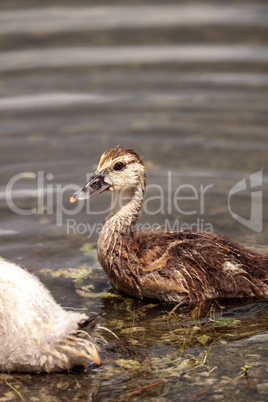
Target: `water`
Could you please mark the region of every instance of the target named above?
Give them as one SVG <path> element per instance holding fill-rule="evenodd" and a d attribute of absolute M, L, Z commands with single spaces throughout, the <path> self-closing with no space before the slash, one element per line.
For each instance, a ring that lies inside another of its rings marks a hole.
<path fill-rule="evenodd" d="M 86 180 L 86 175 L 93 171 L 102 152 L 118 144 L 134 148 L 144 157 L 147 167 L 147 198 L 140 222 L 144 225 L 161 225 L 170 229 L 180 228 L 183 224 L 213 231 L 256 248 L 259 252 L 267 251 L 268 239 L 267 110 L 268 88 L 267 9 L 265 2 L 257 1 L 245 5 L 238 1 L 225 3 L 177 2 L 146 4 L 142 2 L 78 2 L 75 8 L 71 2 L 24 2 L 24 8 L 15 0 L 2 6 L 0 17 L 1 48 L 0 53 L 1 175 L 0 179 L 1 235 L 0 254 L 36 273 L 52 292 L 57 301 L 67 308 L 76 308 L 88 312 L 106 312 L 102 324 L 118 335 L 119 339 L 103 333 L 109 344 L 101 346 L 102 367 L 90 366 L 89 370 L 57 375 L 0 375 L 0 394 L 8 400 L 103 400 L 187 400 L 191 397 L 196 399 L 263 400 L 267 398 L 267 303 L 251 301 L 236 304 L 208 306 L 199 312 L 172 310 L 174 306 L 137 301 L 114 293 L 96 258 L 95 243 L 109 204 L 109 193 L 77 206 L 69 204 L 69 195 Z M 251 190 L 263 191 L 262 201 L 256 210 L 263 213 L 253 217 L 249 228 L 241 223 L 241 217 L 249 221 L 251 204 L 250 176 L 260 170 L 262 185 Z M 244 179 L 247 185 L 229 199 L 230 190 Z M 246 365 L 250 366 L 248 375 L 239 378 Z M 175 191 L 181 198 L 177 204 L 174 198 Z"/>

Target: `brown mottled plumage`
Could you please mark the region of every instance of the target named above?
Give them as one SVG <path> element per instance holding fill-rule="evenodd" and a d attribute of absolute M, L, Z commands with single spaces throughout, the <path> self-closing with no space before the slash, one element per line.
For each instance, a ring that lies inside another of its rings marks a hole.
<path fill-rule="evenodd" d="M 135 231 L 135 223 L 138 217 L 144 197 L 145 187 L 145 169 L 142 159 L 134 150 L 118 146 L 103 154 L 97 169 L 89 182 L 71 197 L 72 202 L 81 199 L 89 198 L 106 190 L 112 191 L 113 196 L 110 213 L 105 222 L 98 240 L 98 256 L 101 264 L 116 290 L 138 298 L 148 298 L 185 303 L 192 303 L 217 298 L 235 298 L 261 296 L 268 296 L 268 254 L 263 255 L 252 252 L 225 238 L 210 233 L 193 231 L 165 232 L 160 230 L 140 232 Z"/>

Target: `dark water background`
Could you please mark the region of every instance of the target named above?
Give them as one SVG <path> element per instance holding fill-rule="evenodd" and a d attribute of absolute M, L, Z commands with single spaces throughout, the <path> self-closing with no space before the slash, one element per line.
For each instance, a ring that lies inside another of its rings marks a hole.
<path fill-rule="evenodd" d="M 96 198 L 90 203 L 74 206 L 69 203 L 69 195 L 86 180 L 86 175 L 93 171 L 103 151 L 119 144 L 136 149 L 145 159 L 147 166 L 147 200 L 140 223 L 178 229 L 183 224 L 210 230 L 255 247 L 261 252 L 267 250 L 268 173 L 267 108 L 268 92 L 267 3 L 260 1 L 249 2 L 235 1 L 229 2 L 177 1 L 146 3 L 139 1 L 57 2 L 25 1 L 21 3 L 15 0 L 1 3 L 0 18 L 0 161 L 1 165 L 0 188 L 0 255 L 20 264 L 41 277 L 58 301 L 65 307 L 82 309 L 88 313 L 102 311 L 106 313 L 102 324 L 116 333 L 120 340 L 105 334 L 109 344 L 102 346 L 101 356 L 104 363 L 99 369 L 92 365 L 89 371 L 57 375 L 0 375 L 0 394 L 6 400 L 49 401 L 78 400 L 143 400 L 166 401 L 188 400 L 191 396 L 199 400 L 264 400 L 268 397 L 267 306 L 265 302 L 226 305 L 222 313 L 220 308 L 195 316 L 186 311 L 167 316 L 174 306 L 136 301 L 113 293 L 108 280 L 97 262 L 95 246 L 99 230 L 109 204 L 109 193 Z M 254 190 L 263 192 L 258 205 L 260 225 L 257 231 L 240 223 L 239 217 L 250 219 L 251 195 Z M 250 175 L 262 170 L 262 184 L 256 189 L 250 189 Z M 231 197 L 228 209 L 228 197 L 232 188 L 244 179 L 247 187 Z M 173 201 L 174 194 L 179 187 L 181 196 L 193 198 L 180 200 L 179 211 Z M 246 365 L 250 366 L 248 381 L 244 378 L 234 381 Z M 132 396 L 131 392 L 153 384 Z M 201 189 L 208 186 L 202 202 Z M 238 214 L 237 221 L 231 212 Z"/>

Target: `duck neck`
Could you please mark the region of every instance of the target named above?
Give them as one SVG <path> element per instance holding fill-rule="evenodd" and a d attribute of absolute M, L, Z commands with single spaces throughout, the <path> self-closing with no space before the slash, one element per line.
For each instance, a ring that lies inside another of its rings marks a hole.
<path fill-rule="evenodd" d="M 114 191 L 112 195 L 111 208 L 110 214 L 106 218 L 104 226 L 108 226 L 112 225 L 116 231 L 121 231 L 125 228 L 134 225 L 138 218 L 142 205 L 144 197 L 145 188 L 142 182 L 136 187 L 130 187 L 121 191 Z"/>
<path fill-rule="evenodd" d="M 114 252 L 119 244 L 119 250 L 121 250 L 122 240 L 126 235 L 133 236 L 135 232 L 134 229 L 134 225 L 138 218 L 143 203 L 145 188 L 145 176 L 144 178 L 137 187 L 133 187 L 126 189 L 123 191 L 114 191 L 113 193 L 111 205 L 111 211 L 105 221 L 99 236 L 97 247 L 99 261 L 110 278 L 111 276 L 111 267 L 117 254 Z"/>

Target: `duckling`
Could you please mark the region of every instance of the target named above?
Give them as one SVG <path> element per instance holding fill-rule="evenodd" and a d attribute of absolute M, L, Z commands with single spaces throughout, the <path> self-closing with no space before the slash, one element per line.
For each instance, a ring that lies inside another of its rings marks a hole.
<path fill-rule="evenodd" d="M 93 332 L 99 320 L 99 316 L 89 318 L 87 315 L 76 312 L 64 310 L 54 299 L 46 287 L 33 275 L 19 266 L 0 258 L 0 371 L 11 372 L 50 372 L 68 370 L 76 366 L 86 366 L 86 358 L 100 364 L 99 354 L 93 340 L 89 334 Z"/>
<path fill-rule="evenodd" d="M 135 224 L 138 218 L 144 198 L 146 183 L 144 161 L 133 149 L 117 146 L 101 156 L 99 164 L 91 179 L 79 190 L 70 197 L 71 202 L 86 199 L 108 190 L 112 192 L 111 211 L 105 221 L 99 236 L 97 247 L 99 261 L 109 278 L 114 288 L 118 291 L 137 298 L 148 298 L 187 304 L 216 299 L 242 298 L 268 295 L 268 254 L 258 254 L 248 250 L 226 238 L 205 232 L 185 230 L 174 232 L 166 232 L 162 230 L 135 231 Z"/>

